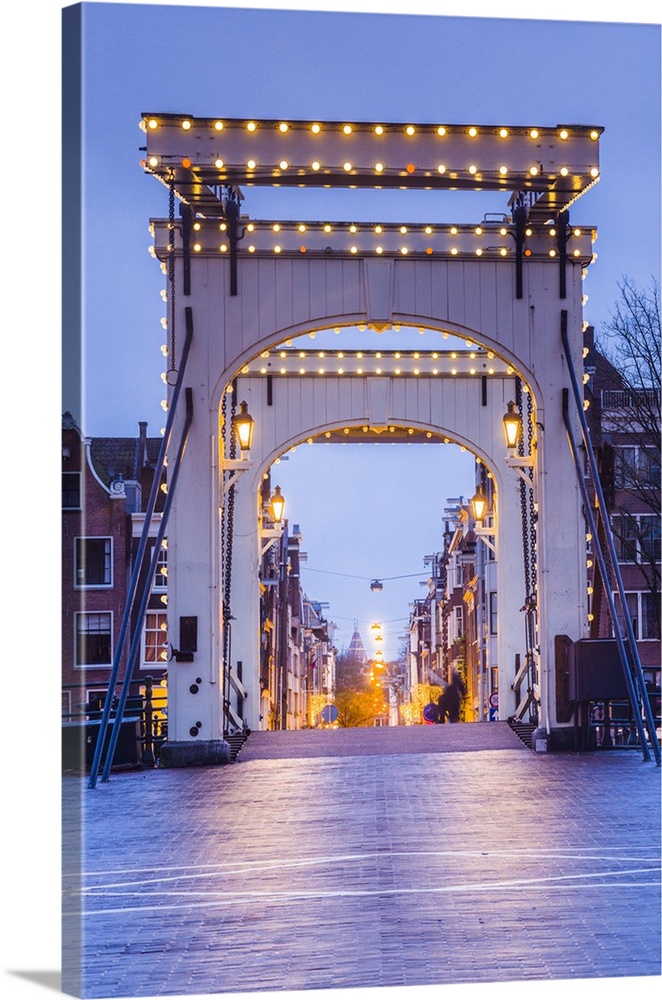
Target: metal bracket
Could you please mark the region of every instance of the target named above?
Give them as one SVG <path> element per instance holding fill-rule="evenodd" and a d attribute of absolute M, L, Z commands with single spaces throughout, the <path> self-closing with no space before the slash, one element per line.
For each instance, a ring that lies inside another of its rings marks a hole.
<path fill-rule="evenodd" d="M 230 471 L 231 475 L 223 485 L 223 494 L 225 495 L 236 482 L 243 472 L 251 468 L 253 464 L 252 460 L 248 459 L 223 459 L 220 464 L 222 472 Z"/>

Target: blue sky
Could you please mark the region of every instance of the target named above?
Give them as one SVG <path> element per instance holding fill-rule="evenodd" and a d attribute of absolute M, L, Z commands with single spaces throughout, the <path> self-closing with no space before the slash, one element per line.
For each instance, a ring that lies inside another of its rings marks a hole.
<path fill-rule="evenodd" d="M 167 192 L 139 169 L 142 112 L 183 112 L 202 116 L 435 121 L 553 125 L 560 122 L 602 125 L 601 180 L 572 210 L 572 222 L 598 226 L 598 263 L 588 270 L 586 319 L 598 328 L 608 318 L 624 273 L 645 284 L 660 271 L 659 31 L 655 26 L 418 14 L 93 3 L 84 5 L 85 199 L 85 406 L 71 406 L 86 433 L 93 435 L 136 434 L 139 419 L 156 435 L 163 423 L 162 299 L 163 275 L 148 253 L 148 218 L 167 215 Z M 445 497 L 472 494 L 472 463 L 452 449 L 419 449 L 404 456 L 401 449 L 364 448 L 294 457 L 277 471 L 289 496 L 288 516 L 301 525 L 310 566 L 341 574 L 404 576 L 387 587 L 376 602 L 367 585 L 342 576 L 303 574 L 309 596 L 329 602 L 340 647 L 347 643 L 354 617 L 365 629 L 378 608 L 394 624 L 386 655 L 394 656 L 411 601 L 425 593 L 410 574 L 423 573 L 423 555 L 439 547 Z M 243 210 L 255 218 L 299 217 L 479 222 L 486 212 L 505 212 L 507 198 L 499 193 L 314 191 L 246 189 Z M 344 517 L 346 550 L 339 551 L 323 496 L 313 496 L 313 483 L 332 481 L 342 496 L 358 503 L 353 515 Z M 382 481 L 397 498 L 399 514 L 385 524 L 374 482 Z M 373 529 L 376 536 L 369 551 L 364 543 Z"/>

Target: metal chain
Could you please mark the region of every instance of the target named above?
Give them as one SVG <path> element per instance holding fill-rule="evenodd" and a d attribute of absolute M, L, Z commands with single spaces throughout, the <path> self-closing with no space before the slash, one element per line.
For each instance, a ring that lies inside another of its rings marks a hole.
<path fill-rule="evenodd" d="M 227 668 L 230 630 L 228 626 L 231 614 L 232 557 L 235 492 L 234 484 L 228 488 L 227 497 L 223 505 L 221 521 L 221 563 L 223 578 L 223 658 L 224 672 Z M 225 454 L 228 436 L 229 440 L 228 457 L 232 459 L 236 458 L 236 441 L 232 432 L 232 418 L 235 414 L 236 404 L 235 394 L 233 391 L 230 420 L 227 419 L 227 393 L 224 393 L 222 403 L 223 431 L 223 453 Z"/>
<path fill-rule="evenodd" d="M 537 519 L 533 487 L 528 490 L 530 543 L 530 556 L 531 562 L 530 573 L 531 581 L 530 585 L 533 602 L 537 605 Z M 529 447 L 529 455 L 533 452 L 534 429 L 533 412 L 533 399 L 530 391 L 527 395 L 527 416 Z"/>
<path fill-rule="evenodd" d="M 519 483 L 521 518 L 525 591 L 525 602 L 528 606 L 531 590 L 531 576 L 527 500 L 526 493 L 528 488 L 525 482 L 520 478 Z M 522 386 L 521 379 L 517 376 L 516 383 L 516 405 L 521 415 L 522 409 Z M 518 444 L 518 457 L 524 457 L 524 434 L 521 434 Z"/>
<path fill-rule="evenodd" d="M 169 214 L 168 229 L 169 233 L 168 252 L 168 272 L 170 313 L 169 318 L 170 344 L 170 371 L 175 372 L 176 343 L 175 338 L 176 331 L 175 308 L 175 190 L 173 177 L 169 185 Z"/>

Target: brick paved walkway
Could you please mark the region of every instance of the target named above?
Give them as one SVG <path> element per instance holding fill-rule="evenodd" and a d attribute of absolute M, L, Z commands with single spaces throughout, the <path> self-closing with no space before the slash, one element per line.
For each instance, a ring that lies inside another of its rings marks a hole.
<path fill-rule="evenodd" d="M 64 778 L 65 864 L 64 989 L 87 997 L 102 998 L 430 984 L 536 981 L 660 975 L 660 770 L 631 750 L 589 755 L 533 754 L 502 724 L 252 735 L 234 764 L 224 767 L 117 774 L 91 791 L 80 777 Z M 77 875 L 76 840 L 79 808 L 85 817 L 82 875 Z M 81 989 L 76 988 L 76 965 L 82 952 Z M 77 934 L 82 911 L 82 945 Z"/>

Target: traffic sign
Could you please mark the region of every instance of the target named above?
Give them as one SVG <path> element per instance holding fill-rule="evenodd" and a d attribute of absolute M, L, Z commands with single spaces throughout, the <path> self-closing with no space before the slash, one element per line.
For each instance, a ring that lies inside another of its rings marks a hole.
<path fill-rule="evenodd" d="M 496 709 L 498 708 L 498 692 L 494 691 L 489 698 L 489 703 L 491 708 Z"/>
<path fill-rule="evenodd" d="M 321 712 L 322 720 L 327 723 L 334 723 L 338 718 L 339 712 L 337 706 L 330 704 L 324 707 Z"/>

